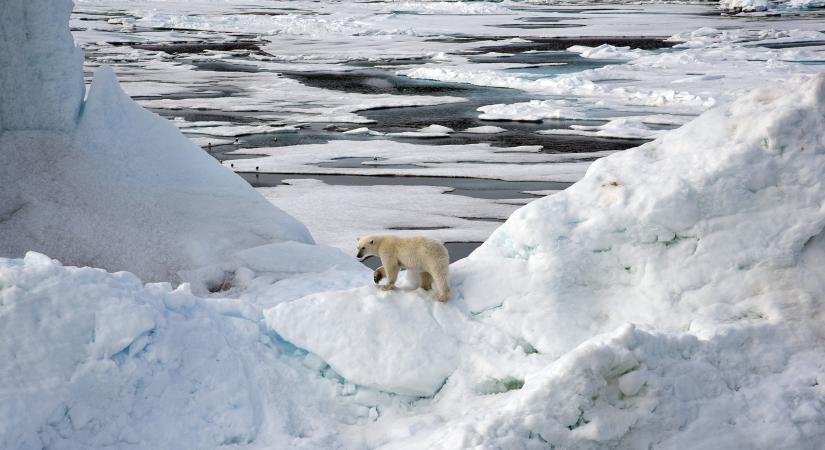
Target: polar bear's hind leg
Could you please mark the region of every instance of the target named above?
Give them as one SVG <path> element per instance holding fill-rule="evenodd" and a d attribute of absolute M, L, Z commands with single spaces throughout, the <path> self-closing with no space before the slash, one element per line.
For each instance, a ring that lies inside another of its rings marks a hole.
<path fill-rule="evenodd" d="M 432 289 L 432 285 L 433 279 L 431 275 L 427 272 L 424 271 L 420 272 L 420 287 L 423 289 L 428 291 Z"/>
<path fill-rule="evenodd" d="M 430 273 L 435 285 L 437 293 L 436 300 L 440 302 L 447 302 L 450 294 L 448 282 L 449 260 L 447 256 L 446 256 L 437 262 L 434 268 Z"/>

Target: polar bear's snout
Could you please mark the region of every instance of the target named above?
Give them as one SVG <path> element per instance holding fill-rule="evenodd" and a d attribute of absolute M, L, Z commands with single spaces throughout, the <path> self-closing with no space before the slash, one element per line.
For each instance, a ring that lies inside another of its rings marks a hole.
<path fill-rule="evenodd" d="M 368 238 L 359 238 L 357 241 L 357 252 L 356 259 L 362 260 L 367 257 L 376 253 L 372 247 L 374 240 Z"/>

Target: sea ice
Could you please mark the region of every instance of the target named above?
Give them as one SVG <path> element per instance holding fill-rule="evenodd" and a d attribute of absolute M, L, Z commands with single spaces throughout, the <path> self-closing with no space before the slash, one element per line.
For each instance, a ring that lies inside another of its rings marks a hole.
<path fill-rule="evenodd" d="M 375 139 L 366 141 L 333 140 L 325 144 L 310 144 L 290 146 L 289 151 L 285 153 L 282 148 L 255 148 L 254 152 L 258 157 L 234 160 L 234 170 L 240 172 L 251 172 L 255 171 L 277 173 L 310 174 L 395 175 L 400 172 L 408 176 L 450 176 L 499 179 L 513 181 L 547 181 L 572 182 L 577 180 L 583 175 L 593 158 L 608 155 L 612 151 L 555 154 L 541 153 L 539 146 L 495 147 L 488 144 L 446 145 L 422 145 Z M 356 168 L 324 167 L 318 163 L 333 161 L 342 158 L 371 158 Z M 242 149 L 232 153 L 248 154 L 250 150 Z M 403 164 L 403 169 L 394 168 Z"/>
<path fill-rule="evenodd" d="M 372 186 L 329 185 L 317 180 L 307 179 L 285 180 L 285 185 L 269 188 L 257 188 L 265 197 L 312 229 L 314 238 L 320 243 L 337 247 L 351 254 L 356 238 L 368 234 L 385 234 L 424 235 L 444 241 L 483 241 L 499 224 L 494 221 L 486 221 L 477 219 L 504 219 L 517 208 L 496 201 L 449 194 L 450 189 L 445 187 L 423 186 L 381 185 L 380 179 Z"/>
<path fill-rule="evenodd" d="M 766 0 L 721 0 L 719 3 L 719 9 L 745 12 L 764 11 L 768 9 L 770 3 Z"/>
<path fill-rule="evenodd" d="M 504 128 L 493 126 L 479 126 L 477 127 L 471 127 L 461 131 L 465 133 L 484 134 L 496 134 L 508 131 Z"/>

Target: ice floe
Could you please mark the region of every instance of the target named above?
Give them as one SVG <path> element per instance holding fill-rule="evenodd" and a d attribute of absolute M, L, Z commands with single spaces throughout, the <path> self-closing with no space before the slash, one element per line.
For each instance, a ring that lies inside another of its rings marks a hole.
<path fill-rule="evenodd" d="M 477 219 L 505 219 L 515 208 L 491 199 L 483 199 L 457 195 L 444 195 L 452 189 L 446 187 L 422 186 L 382 185 L 380 178 L 371 186 L 328 185 L 319 180 L 307 179 L 288 179 L 283 186 L 258 189 L 266 198 L 306 224 L 312 229 L 314 238 L 320 243 L 336 246 L 347 252 L 352 253 L 355 238 L 369 234 L 387 234 L 392 233 L 408 235 L 420 234 L 446 241 L 483 241 L 499 224 L 494 221 L 486 221 Z"/>
<path fill-rule="evenodd" d="M 611 151 L 572 153 L 541 153 L 539 146 L 495 147 L 488 144 L 446 145 L 423 145 L 375 139 L 366 141 L 349 141 L 337 140 L 322 144 L 310 144 L 290 146 L 288 153 L 279 148 L 254 148 L 254 157 L 232 161 L 234 171 L 303 174 L 391 175 L 402 173 L 407 176 L 451 176 L 511 180 L 552 181 L 571 182 L 580 178 L 595 157 L 607 156 Z M 319 164 L 342 158 L 370 158 L 359 165 L 363 167 L 325 167 Z M 249 150 L 242 149 L 231 153 L 250 154 Z M 401 165 L 402 169 L 394 167 Z"/>

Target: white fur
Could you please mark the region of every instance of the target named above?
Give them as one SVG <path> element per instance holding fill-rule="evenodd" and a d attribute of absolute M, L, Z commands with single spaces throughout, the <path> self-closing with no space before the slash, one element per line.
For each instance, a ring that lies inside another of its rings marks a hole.
<path fill-rule="evenodd" d="M 446 302 L 449 298 L 448 278 L 449 262 L 449 256 L 446 248 L 441 242 L 423 237 L 403 237 L 383 235 L 373 235 L 360 238 L 357 245 L 359 258 L 374 255 L 381 259 L 382 267 L 376 270 L 375 279 L 377 284 L 385 274 L 389 281 L 382 288 L 386 290 L 394 289 L 398 273 L 401 268 L 406 268 L 410 274 L 409 279 L 416 283 L 412 288 L 421 287 L 427 291 L 434 285 L 437 292 L 436 299 L 441 302 Z"/>

